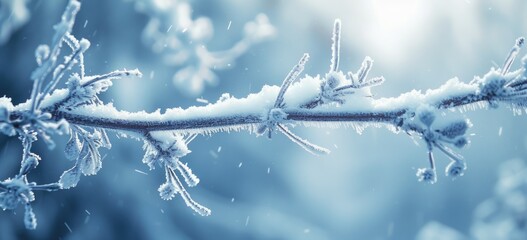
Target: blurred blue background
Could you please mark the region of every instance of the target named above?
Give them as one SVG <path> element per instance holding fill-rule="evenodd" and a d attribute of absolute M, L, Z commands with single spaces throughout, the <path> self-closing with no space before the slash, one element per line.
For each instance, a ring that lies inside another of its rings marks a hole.
<path fill-rule="evenodd" d="M 430 221 L 438 221 L 469 237 L 475 207 L 493 195 L 500 164 L 511 158 L 525 159 L 527 152 L 526 116 L 514 116 L 510 110 L 504 107 L 500 109 L 465 113 L 474 123 L 471 146 L 461 151 L 469 166 L 466 175 L 454 181 L 441 174 L 435 185 L 419 183 L 415 176 L 416 169 L 428 165 L 425 146 L 417 146 L 406 134 L 395 134 L 383 128 L 367 128 L 361 136 L 352 129 L 296 128 L 298 134 L 332 150 L 330 155 L 316 158 L 279 134 L 270 140 L 243 132 L 199 137 L 190 144 L 191 153 L 183 159 L 202 180 L 197 187 L 188 189 L 195 200 L 212 209 L 210 217 L 197 216 L 179 197 L 169 202 L 161 200 L 156 188 L 164 181 L 164 173 L 158 169 L 151 172 L 142 162 L 142 142 L 112 136 L 113 149 L 104 152 L 103 169 L 94 177 L 83 177 L 75 189 L 51 193 L 37 193 L 33 207 L 38 219 L 36 231 L 25 231 L 23 224 L 23 209 L 0 212 L 0 239 L 344 239 L 414 239 L 422 227 Z M 410 90 L 435 88 L 455 76 L 466 82 L 487 72 L 490 67 L 501 65 L 516 38 L 527 33 L 527 2 L 520 0 L 445 0 L 439 1 L 405 0 L 322 1 L 308 0 L 230 0 L 218 1 L 192 0 L 193 17 L 205 16 L 211 19 L 215 30 L 208 49 L 225 49 L 241 37 L 244 24 L 260 13 L 265 13 L 278 32 L 275 38 L 252 47 L 234 63 L 232 68 L 217 72 L 219 85 L 205 89 L 201 97 L 214 103 L 225 91 L 238 98 L 259 91 L 263 85 L 279 85 L 290 69 L 306 51 L 312 56 L 304 71 L 309 75 L 324 74 L 329 66 L 332 25 L 335 18 L 342 19 L 342 36 L 341 69 L 356 71 L 365 56 L 371 56 L 375 61 L 371 76 L 385 76 L 387 83 L 372 90 L 377 97 L 391 97 Z M 98 74 L 124 68 L 139 68 L 145 76 L 141 79 L 118 80 L 102 98 L 123 110 L 133 111 L 196 105 L 203 104 L 181 94 L 172 83 L 172 76 L 177 69 L 167 65 L 141 41 L 141 34 L 150 17 L 137 11 L 131 1 L 84 0 L 73 32 L 75 36 L 89 39 L 92 44 L 85 56 L 87 74 Z M 35 68 L 34 50 L 39 44 L 51 42 L 53 24 L 57 23 L 67 2 L 34 0 L 28 3 L 30 18 L 0 49 L 0 96 L 10 96 L 15 104 L 27 100 L 31 90 L 30 72 Z M 58 147 L 50 152 L 40 141 L 35 149 L 44 159 L 29 180 L 40 182 L 53 182 L 74 163 L 65 160 L 62 150 L 67 137 L 57 137 Z M 18 171 L 21 148 L 18 140 L 0 136 L 0 179 L 11 177 Z M 437 156 L 440 171 L 449 163 L 445 156 Z"/>

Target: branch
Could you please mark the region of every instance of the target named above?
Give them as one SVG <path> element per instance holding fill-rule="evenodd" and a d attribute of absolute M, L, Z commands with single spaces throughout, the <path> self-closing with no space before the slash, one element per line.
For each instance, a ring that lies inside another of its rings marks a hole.
<path fill-rule="evenodd" d="M 527 56 L 522 61 L 522 65 L 517 71 L 509 71 L 524 42 L 524 38 L 519 38 L 506 59 L 502 69 L 492 69 L 482 77 L 476 77 L 468 83 L 463 83 L 455 77 L 436 89 L 423 92 L 414 90 L 392 98 L 375 98 L 370 89 L 385 82 L 383 77 L 367 78 L 374 61 L 367 56 L 356 73 L 350 72 L 345 73 L 339 70 L 341 25 L 340 20 L 336 20 L 333 31 L 332 57 L 329 72 L 322 77 L 300 76 L 307 63 L 309 56 L 305 54 L 285 78 L 281 86 L 264 86 L 260 92 L 238 99 L 225 94 L 214 104 L 198 107 L 166 109 L 164 113 L 128 112 L 116 109 L 111 103 L 104 103 L 98 96 L 112 86 L 112 80 L 132 76 L 141 77 L 139 70 L 122 70 L 95 76 L 85 76 L 83 54 L 90 46 L 89 41 L 84 39 L 79 41 L 70 33 L 75 16 L 81 6 L 77 0 L 71 0 L 59 24 L 55 28 L 56 32 L 51 48 L 44 45 L 39 46 L 36 52 L 38 67 L 32 75 L 34 88 L 27 102 L 14 106 L 8 98 L 0 98 L 0 132 L 10 136 L 18 136 L 22 143 L 23 151 L 19 173 L 13 177 L 0 182 L 0 207 L 12 210 L 21 205 L 25 206 L 26 226 L 30 229 L 36 228 L 36 220 L 30 205 L 34 198 L 33 190 L 53 191 L 75 187 L 82 176 L 96 175 L 102 167 L 102 160 L 99 149 L 112 147 L 105 130 L 133 133 L 135 137 L 144 141 L 145 154 L 142 161 L 152 169 L 159 166 L 165 170 L 166 181 L 157 189 L 162 199 L 169 200 L 178 194 L 191 209 L 204 216 L 209 215 L 211 211 L 193 200 L 180 179 L 181 176 L 188 187 L 195 187 L 200 180 L 181 159 L 189 153 L 188 144 L 199 134 L 245 130 L 271 138 L 273 132 L 279 132 L 312 154 L 327 154 L 329 150 L 318 146 L 295 134 L 288 128 L 300 125 L 309 126 L 329 126 L 351 125 L 359 132 L 367 126 L 385 126 L 396 132 L 403 132 L 422 139 L 426 145 L 429 167 L 418 169 L 416 175 L 421 182 L 436 183 L 437 177 L 434 150 L 439 150 L 451 161 L 445 170 L 446 175 L 454 178 L 463 175 L 467 167 L 465 160 L 450 147 L 463 148 L 469 141 L 466 131 L 473 125 L 467 118 L 446 110 L 453 109 L 465 110 L 494 108 L 502 104 L 512 109 L 515 114 L 521 114 L 527 106 Z M 27 180 L 27 176 L 38 164 L 41 157 L 31 152 L 33 142 L 40 138 L 53 148 L 52 134 L 69 134 L 70 138 L 65 149 L 66 158 L 75 162 L 74 166 L 64 172 L 56 183 L 38 185 Z M 64 41 L 72 52 L 61 64 L 56 63 Z M 66 73 L 70 73 L 66 83 L 68 89 L 56 89 L 58 83 Z M 73 72 L 74 66 L 79 66 L 80 72 Z"/>

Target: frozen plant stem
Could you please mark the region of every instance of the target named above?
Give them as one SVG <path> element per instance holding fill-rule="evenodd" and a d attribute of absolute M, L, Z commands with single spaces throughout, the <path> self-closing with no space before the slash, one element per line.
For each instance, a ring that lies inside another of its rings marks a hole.
<path fill-rule="evenodd" d="M 39 66 L 33 73 L 34 88 L 27 102 L 14 106 L 8 98 L 0 98 L 0 132 L 10 136 L 18 136 L 22 143 L 23 149 L 20 169 L 14 177 L 0 182 L 0 208 L 13 210 L 20 205 L 24 206 L 26 227 L 33 230 L 37 225 L 30 203 L 35 200 L 33 190 L 53 191 L 75 187 L 82 176 L 96 175 L 102 167 L 102 160 L 99 148 L 111 148 L 106 130 L 131 135 L 143 141 L 145 153 L 142 161 L 152 170 L 157 166 L 165 170 L 166 181 L 158 189 L 161 199 L 172 200 L 177 194 L 195 212 L 204 216 L 210 215 L 211 211 L 191 198 L 183 183 L 188 187 L 195 187 L 200 180 L 181 159 L 191 152 L 187 146 L 199 134 L 210 134 L 222 131 L 233 131 L 246 130 L 271 138 L 273 132 L 281 133 L 310 153 L 325 154 L 330 152 L 295 134 L 290 128 L 300 125 L 309 126 L 352 126 L 360 133 L 366 126 L 385 126 L 396 132 L 404 132 L 423 140 L 427 147 L 429 168 L 419 168 L 416 175 L 420 181 L 435 183 L 437 179 L 434 148 L 451 160 L 444 174 L 454 178 L 463 175 L 466 168 L 465 160 L 450 147 L 462 148 L 469 143 L 467 132 L 472 123 L 464 116 L 445 110 L 450 109 L 468 110 L 494 108 L 502 104 L 512 109 L 516 115 L 523 113 L 527 106 L 527 56 L 522 61 L 522 66 L 514 71 L 509 71 L 524 42 L 524 38 L 519 38 L 500 69 L 492 69 L 482 77 L 476 77 L 467 84 L 453 78 L 438 88 L 424 92 L 414 90 L 392 98 L 374 98 L 370 89 L 385 82 L 383 77 L 367 78 L 374 61 L 367 56 L 356 73 L 350 72 L 344 73 L 339 70 L 341 21 L 336 19 L 333 31 L 332 57 L 329 71 L 323 76 L 300 76 L 310 56 L 306 53 L 286 76 L 281 86 L 264 86 L 260 92 L 238 99 L 225 94 L 215 103 L 198 107 L 166 109 L 164 113 L 127 112 L 118 110 L 110 103 L 104 103 L 98 96 L 112 86 L 112 80 L 134 76 L 141 77 L 140 70 L 120 70 L 96 76 L 85 76 L 84 53 L 90 45 L 87 39 L 78 40 L 70 33 L 80 4 L 77 0 L 71 0 L 59 24 L 55 25 L 55 34 L 51 47 L 44 45 L 38 47 L 35 54 Z M 65 148 L 65 157 L 74 162 L 74 166 L 64 172 L 56 183 L 40 184 L 28 181 L 27 176 L 42 158 L 31 151 L 33 142 L 43 139 L 51 149 L 54 145 L 51 134 L 69 134 L 70 138 Z M 62 63 L 57 63 L 64 43 L 72 50 Z M 56 89 L 63 76 L 68 76 L 66 89 Z"/>

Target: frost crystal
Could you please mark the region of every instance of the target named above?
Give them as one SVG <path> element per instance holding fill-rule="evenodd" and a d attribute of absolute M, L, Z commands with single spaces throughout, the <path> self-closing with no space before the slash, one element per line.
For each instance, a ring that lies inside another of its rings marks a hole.
<path fill-rule="evenodd" d="M 451 161 L 449 165 L 447 167 L 445 171 L 446 176 L 449 176 L 455 178 L 461 176 L 463 176 L 465 171 L 467 167 L 465 162 L 463 161 Z"/>
<path fill-rule="evenodd" d="M 430 127 L 435 120 L 435 114 L 431 109 L 431 107 L 427 106 L 423 106 L 419 109 L 418 109 L 416 114 L 417 114 L 419 119 L 425 126 Z"/>
<path fill-rule="evenodd" d="M 466 121 L 456 121 L 458 122 L 453 122 L 444 128 L 440 130 L 441 134 L 447 137 L 448 138 L 452 139 L 465 134 L 469 126 Z"/>
<path fill-rule="evenodd" d="M 416 176 L 417 176 L 419 181 L 428 182 L 426 183 L 434 184 L 437 180 L 436 172 L 434 169 L 426 168 L 419 168 L 417 171 Z"/>
<path fill-rule="evenodd" d="M 28 229 L 32 229 L 30 230 L 36 229 L 37 223 L 36 217 L 34 213 L 33 212 L 31 205 L 27 204 L 25 206 L 24 221 L 25 227 Z"/>
<path fill-rule="evenodd" d="M 166 182 L 160 186 L 158 190 L 160 194 L 160 197 L 164 200 L 172 200 L 173 197 L 177 194 L 179 190 L 176 189 L 175 185 L 171 182 Z"/>

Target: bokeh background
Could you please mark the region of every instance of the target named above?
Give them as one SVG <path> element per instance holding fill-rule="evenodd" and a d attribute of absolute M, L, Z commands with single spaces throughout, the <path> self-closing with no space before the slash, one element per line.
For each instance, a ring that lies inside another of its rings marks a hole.
<path fill-rule="evenodd" d="M 525 159 L 527 154 L 526 116 L 513 116 L 511 110 L 503 108 L 465 113 L 474 122 L 470 147 L 461 151 L 470 166 L 465 176 L 453 181 L 441 174 L 435 185 L 419 183 L 415 175 L 416 169 L 428 165 L 425 146 L 415 144 L 406 134 L 395 134 L 383 128 L 368 128 L 360 136 L 353 129 L 297 128 L 298 134 L 332 150 L 330 155 L 316 158 L 278 134 L 271 141 L 245 132 L 200 136 L 190 144 L 191 153 L 184 159 L 201 180 L 199 186 L 188 189 L 195 200 L 212 209 L 212 216 L 198 216 L 177 197 L 171 201 L 162 201 L 156 189 L 164 181 L 163 170 L 150 171 L 142 162 L 142 142 L 112 136 L 113 149 L 104 152 L 103 168 L 97 176 L 83 177 L 75 189 L 51 193 L 37 193 L 33 207 L 38 219 L 38 229 L 28 232 L 23 225 L 23 209 L 0 212 L 0 239 L 334 239 L 415 239 L 428 222 L 438 222 L 467 238 L 473 237 L 474 213 L 479 204 L 495 195 L 499 165 L 510 159 Z M 273 39 L 254 46 L 233 63 L 233 68 L 216 72 L 220 84 L 205 89 L 201 97 L 214 103 L 225 91 L 238 98 L 259 90 L 264 85 L 279 85 L 290 69 L 306 51 L 312 56 L 304 72 L 311 75 L 324 74 L 329 68 L 331 34 L 334 18 L 342 19 L 342 52 L 341 69 L 356 71 L 366 55 L 376 60 L 371 75 L 386 77 L 385 84 L 372 90 L 377 97 L 390 97 L 414 89 L 436 88 L 455 75 L 465 82 L 485 73 L 492 67 L 501 65 L 517 37 L 527 34 L 527 2 L 520 0 L 398 0 L 325 1 L 305 0 L 227 0 L 220 1 L 192 0 L 193 16 L 211 18 L 214 28 L 214 36 L 208 45 L 209 49 L 225 49 L 241 38 L 244 23 L 253 19 L 259 13 L 265 13 L 278 32 Z M 91 40 L 91 48 L 85 55 L 87 74 L 98 74 L 124 68 L 138 68 L 146 75 L 141 79 L 118 80 L 102 98 L 121 109 L 131 111 L 164 109 L 169 107 L 203 105 L 179 92 L 172 83 L 172 76 L 177 69 L 164 63 L 160 57 L 141 41 L 141 34 L 150 17 L 137 11 L 133 1 L 85 0 L 82 5 L 73 34 Z M 34 50 L 40 43 L 49 43 L 53 33 L 52 26 L 58 21 L 67 1 L 32 0 L 27 5 L 30 17 L 0 48 L 0 96 L 10 96 L 15 104 L 26 100 L 31 90 L 30 72 L 35 68 Z M 52 182 L 74 164 L 65 159 L 62 150 L 67 137 L 57 137 L 58 147 L 50 151 L 40 142 L 35 149 L 44 159 L 29 180 L 40 182 Z M 18 171 L 21 148 L 17 139 L 0 136 L 0 179 L 11 177 Z M 445 156 L 437 156 L 439 171 L 449 163 Z"/>

